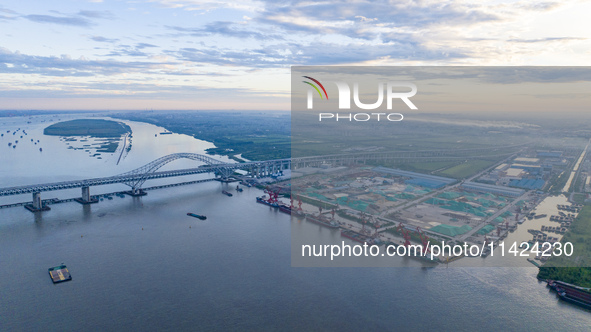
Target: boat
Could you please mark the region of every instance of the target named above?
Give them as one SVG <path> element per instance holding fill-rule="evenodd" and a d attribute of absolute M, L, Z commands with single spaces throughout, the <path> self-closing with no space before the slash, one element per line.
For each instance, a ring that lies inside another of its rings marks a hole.
<path fill-rule="evenodd" d="M 236 189 L 238 192 L 242 192 L 244 190 L 238 186 L 237 185 Z"/>
<path fill-rule="evenodd" d="M 48 272 L 54 284 L 57 283 L 73 280 L 67 268 L 63 263 L 62 265 L 49 268 Z"/>
<path fill-rule="evenodd" d="M 232 193 L 230 193 L 227 191 L 224 190 L 221 192 L 229 197 L 232 197 L 233 196 Z"/>
<path fill-rule="evenodd" d="M 274 202 L 270 202 L 266 200 L 261 197 L 256 197 L 256 201 L 259 203 L 267 205 L 272 207 L 276 208 L 280 207 L 278 206 L 280 205 Z"/>
<path fill-rule="evenodd" d="M 304 212 L 300 209 L 293 209 L 290 214 L 293 216 L 295 216 L 297 218 L 305 218 L 306 216 Z"/>
<path fill-rule="evenodd" d="M 292 209 L 289 205 L 282 203 L 279 206 L 279 211 L 283 212 L 287 214 L 292 214 Z"/>
<path fill-rule="evenodd" d="M 310 221 L 317 224 L 331 228 L 339 228 L 340 226 L 338 223 L 333 220 L 328 220 L 320 216 L 318 217 L 311 215 L 306 215 L 306 220 Z"/>
<path fill-rule="evenodd" d="M 197 218 L 201 220 L 206 220 L 206 216 L 199 215 L 192 213 L 187 213 L 187 215 L 193 217 Z"/>
<path fill-rule="evenodd" d="M 591 290 L 587 288 L 580 287 L 575 285 L 560 281 L 549 280 L 547 282 L 549 287 L 556 291 L 560 299 L 569 302 L 573 303 L 591 310 Z"/>
<path fill-rule="evenodd" d="M 347 229 L 342 229 L 341 232 L 341 236 L 345 237 L 357 242 L 363 243 L 367 243 L 368 245 L 379 244 L 380 242 L 379 240 L 374 238 L 371 236 L 363 234 Z"/>

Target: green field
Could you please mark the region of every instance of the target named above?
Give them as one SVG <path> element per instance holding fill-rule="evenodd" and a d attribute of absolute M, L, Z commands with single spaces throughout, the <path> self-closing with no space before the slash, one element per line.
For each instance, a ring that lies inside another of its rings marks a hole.
<path fill-rule="evenodd" d="M 437 173 L 443 176 L 447 176 L 459 179 L 465 178 L 469 177 L 490 166 L 495 162 L 486 160 L 470 160 L 458 165 Z"/>
<path fill-rule="evenodd" d="M 587 194 L 581 193 L 575 193 L 573 196 L 573 202 L 577 204 L 583 204 L 585 203 L 586 195 Z"/>
<path fill-rule="evenodd" d="M 78 119 L 69 121 L 59 122 L 51 125 L 44 129 L 44 134 L 54 136 L 80 136 L 103 137 L 121 137 L 121 136 L 131 132 L 131 128 L 127 125 L 121 122 L 99 119 Z"/>

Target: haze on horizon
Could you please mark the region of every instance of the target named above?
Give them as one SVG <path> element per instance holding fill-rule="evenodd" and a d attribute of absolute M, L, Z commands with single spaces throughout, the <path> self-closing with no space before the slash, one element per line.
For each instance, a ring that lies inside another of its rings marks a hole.
<path fill-rule="evenodd" d="M 468 65 L 473 66 L 526 65 L 581 66 L 589 65 L 591 23 L 586 16 L 591 10 L 591 2 L 489 1 L 483 4 L 464 1 L 349 1 L 345 2 L 269 1 L 222 2 L 215 0 L 156 0 L 147 2 L 94 0 L 72 1 L 59 2 L 35 1 L 15 2 L 0 6 L 0 109 L 21 110 L 171 110 L 215 109 L 256 110 L 290 110 L 290 67 L 294 65 Z"/>

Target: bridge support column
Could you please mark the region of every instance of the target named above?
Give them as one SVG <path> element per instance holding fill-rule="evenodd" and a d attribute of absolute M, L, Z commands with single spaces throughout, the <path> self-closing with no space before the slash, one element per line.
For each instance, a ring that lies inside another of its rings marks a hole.
<path fill-rule="evenodd" d="M 97 203 L 98 201 L 98 199 L 90 196 L 90 191 L 88 186 L 80 188 L 82 192 L 81 194 L 81 198 L 77 198 L 74 200 L 81 204 L 88 204 Z"/>
<path fill-rule="evenodd" d="M 132 187 L 132 190 L 128 191 L 125 192 L 125 194 L 136 197 L 139 196 L 144 196 L 148 194 L 140 188 L 138 188 Z"/>
<path fill-rule="evenodd" d="M 41 193 L 39 192 L 34 192 L 32 195 L 33 199 L 32 204 L 29 204 L 25 205 L 25 208 L 30 211 L 32 212 L 47 211 L 51 209 L 47 206 L 43 206 L 43 202 L 41 199 Z"/>

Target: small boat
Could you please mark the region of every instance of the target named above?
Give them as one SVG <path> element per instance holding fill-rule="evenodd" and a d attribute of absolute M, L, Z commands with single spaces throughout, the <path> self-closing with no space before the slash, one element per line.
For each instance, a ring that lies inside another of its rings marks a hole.
<path fill-rule="evenodd" d="M 222 193 L 230 197 L 234 196 L 233 195 L 227 191 L 223 190 Z"/>
<path fill-rule="evenodd" d="M 238 186 L 237 185 L 236 189 L 238 192 L 242 192 L 244 190 Z"/>
<path fill-rule="evenodd" d="M 206 220 L 206 216 L 199 215 L 192 213 L 187 213 L 187 215 L 193 217 L 197 218 L 201 220 Z"/>

